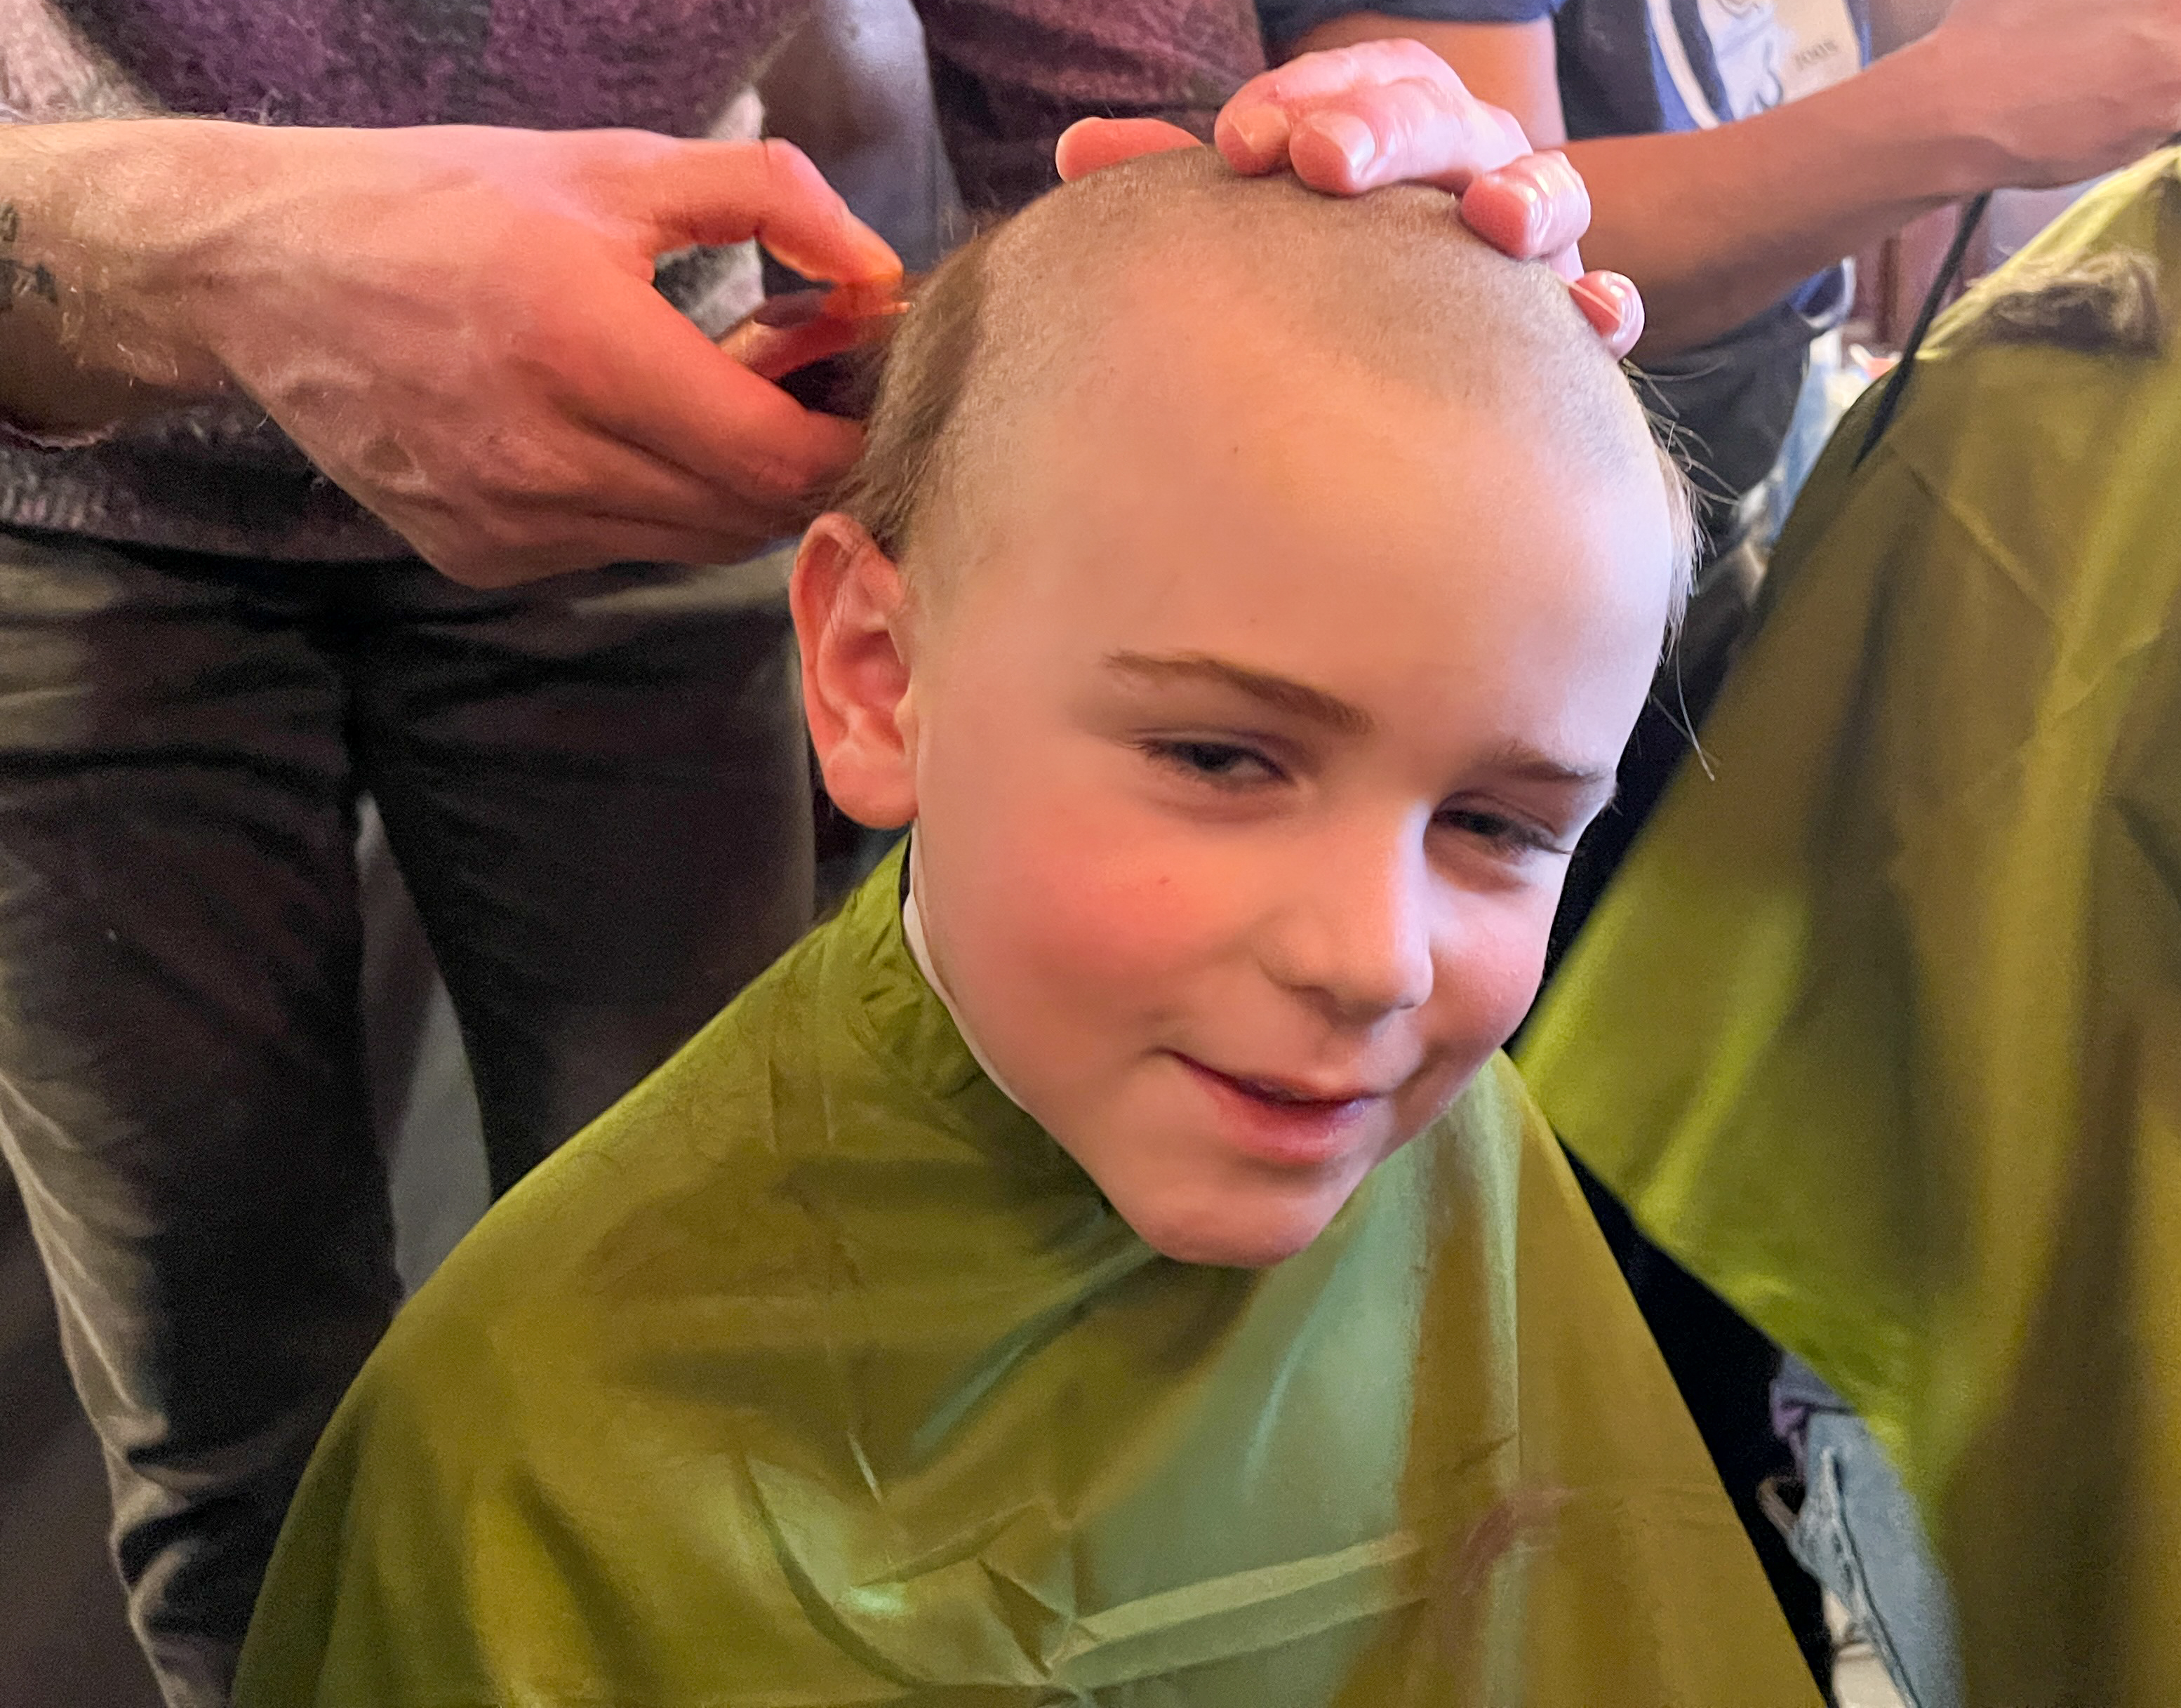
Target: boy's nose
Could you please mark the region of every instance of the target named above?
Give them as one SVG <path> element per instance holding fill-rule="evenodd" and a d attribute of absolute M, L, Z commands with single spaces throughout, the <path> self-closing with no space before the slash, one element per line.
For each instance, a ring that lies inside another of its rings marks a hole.
<path fill-rule="evenodd" d="M 1431 950 L 1429 871 L 1420 835 L 1411 847 L 1377 843 L 1301 849 L 1289 876 L 1294 887 L 1266 945 L 1267 969 L 1277 981 L 1323 1003 L 1345 1024 L 1369 1023 L 1387 1014 L 1422 1006 L 1433 992 L 1434 971 Z"/>

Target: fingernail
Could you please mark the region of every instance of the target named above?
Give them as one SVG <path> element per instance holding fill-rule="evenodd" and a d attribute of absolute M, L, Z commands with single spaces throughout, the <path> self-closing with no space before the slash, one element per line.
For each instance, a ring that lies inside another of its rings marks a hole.
<path fill-rule="evenodd" d="M 1584 302 L 1594 306 L 1610 327 L 1601 327 L 1601 331 L 1626 332 L 1641 310 L 1641 298 L 1632 281 L 1621 275 L 1607 273 L 1592 273 L 1570 285 L 1571 291 Z"/>
<path fill-rule="evenodd" d="M 1621 307 L 1612 294 L 1588 277 L 1574 282 L 1568 287 L 1571 294 L 1582 302 L 1597 309 L 1600 314 L 1618 319 Z"/>
<path fill-rule="evenodd" d="M 1510 174 L 1502 180 L 1506 190 L 1521 207 L 1525 233 L 1533 236 L 1539 229 L 1546 213 L 1546 200 L 1541 190 L 1532 182 L 1523 177 Z"/>
<path fill-rule="evenodd" d="M 1286 112 L 1274 104 L 1246 108 L 1229 119 L 1237 137 L 1252 154 L 1264 158 L 1285 157 L 1292 129 Z"/>
<path fill-rule="evenodd" d="M 1311 121 L 1313 128 L 1339 147 L 1353 173 L 1361 174 L 1372 163 L 1378 153 L 1377 138 L 1367 123 L 1353 114 L 1337 111 L 1316 115 Z"/>

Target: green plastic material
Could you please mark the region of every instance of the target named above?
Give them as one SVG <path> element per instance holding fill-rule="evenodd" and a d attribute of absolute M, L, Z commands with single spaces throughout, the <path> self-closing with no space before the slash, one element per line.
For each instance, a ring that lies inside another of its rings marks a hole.
<path fill-rule="evenodd" d="M 510 1194 L 405 1311 L 331 1424 L 290 1517 L 245 1655 L 239 1708 L 814 1708 L 814 1705 L 1243 1708 L 1529 1704 L 1810 1708 L 1815 1697 L 1759 1571 L 1566 1169 L 1508 1063 L 1495 1061 L 1452 1114 L 1377 1174 L 1306 1253 L 1263 1273 L 1188 1266 L 1158 1258 L 1116 1216 L 1072 1160 L 982 1075 L 904 947 L 891 860 L 838 920 L 816 931 L 648 1082 Z"/>
<path fill-rule="evenodd" d="M 1858 471 L 1868 397 L 1836 435 L 1778 548 L 1761 624 L 1703 733 L 1704 766 L 1687 768 L 1567 964 L 1523 1060 L 1549 1117 L 1669 1251 L 1817 1368 L 1864 1413 L 1924 1506 L 1959 1601 L 1969 1701 L 1979 1708 L 2173 1708 L 2181 1691 L 2181 167 L 2164 153 L 2102 187 L 1939 323 L 1897 421 Z M 2140 257 L 2170 327 L 2162 356 L 2064 347 L 2096 336 L 2096 313 L 2065 316 L 2066 340 L 2022 342 L 2004 299 L 2059 289 L 2084 262 Z"/>

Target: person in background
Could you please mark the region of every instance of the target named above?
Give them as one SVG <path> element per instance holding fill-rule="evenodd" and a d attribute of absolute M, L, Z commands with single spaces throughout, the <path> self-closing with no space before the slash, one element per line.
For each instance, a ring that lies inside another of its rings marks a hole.
<path fill-rule="evenodd" d="M 1938 320 L 1883 434 L 1868 394 L 1835 434 L 1778 546 L 1747 652 L 1703 732 L 1712 775 L 1686 769 L 1534 1020 L 1524 1066 L 1549 1118 L 1668 1246 L 1843 1393 L 1890 1451 L 1942 1560 L 1960 1637 L 1953 1672 L 1902 1653 L 1910 1702 L 2160 1708 L 2181 1699 L 2181 1449 L 2174 1135 L 2181 1127 L 2181 557 L 2173 547 L 2181 436 L 2181 154 L 2168 149 L 2111 179 Z M 1822 1412 L 1810 1420 L 1807 1518 L 1814 1506 L 1877 1505 Z M 1891 1584 L 1899 1559 L 1858 1549 L 1869 1595 L 1889 1601 L 1886 1642 L 1915 1639 L 1916 1587 Z"/>
<path fill-rule="evenodd" d="M 447 978 L 473 1065 L 497 1191 L 656 1064 L 809 923 L 810 806 L 777 574 L 746 559 L 798 524 L 860 443 L 853 424 L 809 412 L 713 342 L 756 298 L 754 238 L 813 278 L 882 284 L 900 264 L 791 146 L 759 142 L 748 83 L 798 6 L 480 5 L 422 14 L 380 0 L 312 0 L 300 9 L 134 0 L 91 8 L 32 1 L 0 33 L 0 1133 L 53 1290 L 78 1394 L 103 1441 L 132 1621 L 175 1708 L 221 1704 L 265 1557 L 311 1445 L 399 1296 L 359 1045 L 355 800 L 373 794 Z M 952 169 L 974 207 L 1014 207 L 1052 181 L 1055 135 L 1079 116 L 1115 113 L 1202 130 L 1262 56 L 1247 9 L 1201 0 L 1137 8 L 1116 28 L 1049 0 L 926 8 Z M 1533 254 L 1566 252 L 1588 211 L 1569 179 L 1522 164 L 1520 130 L 1475 104 L 1449 115 L 1427 158 L 1474 175 L 1496 240 Z M 1620 340 L 1633 294 L 1589 287 L 1581 299 Z"/>
<path fill-rule="evenodd" d="M 795 143 L 864 223 L 878 233 L 912 274 L 930 269 L 965 222 L 932 97 L 925 35 L 913 0 L 817 0 L 767 60 L 758 82 L 765 134 Z M 398 1270 L 406 1292 L 413 1291 L 491 1201 L 474 1094 L 458 1024 L 374 810 L 366 806 L 357 854 L 363 948 L 362 1017 L 378 1147 L 386 1157 Z M 852 885 L 871 854 L 821 799 L 815 864 L 817 909 L 826 912 Z M 767 260 L 769 289 L 793 290 L 793 278 L 772 279 L 779 263 Z"/>
<path fill-rule="evenodd" d="M 2066 185 L 2131 161 L 2181 127 L 2181 3 L 2170 0 L 1391 0 L 1367 10 L 1311 0 L 1262 0 L 1258 8 L 1273 55 L 1400 39 L 1423 44 L 1473 91 L 1514 113 L 1540 147 L 1563 143 L 1595 202 L 1589 257 L 1633 278 L 1647 302 L 1647 332 L 1636 353 L 1699 469 L 1713 546 L 1687 627 L 1624 760 L 1617 807 L 1594 828 L 1571 870 L 1555 931 L 1555 956 L 1572 942 L 1682 758 L 1735 654 L 1763 565 L 1748 539 L 1761 517 L 1762 488 L 1794 420 L 1811 340 L 1844 314 L 1851 292 L 1841 262 L 1918 215 L 1988 188 Z M 1593 1190 L 1601 1219 L 1814 1659 L 1822 1667 L 1830 1644 L 1813 1597 L 1759 1506 L 1759 1484 L 1790 1468 L 1773 1435 L 1766 1390 L 1777 1353 L 1647 1241 L 1607 1194 Z M 1344 124 L 1358 158 L 1399 154 L 1406 130 L 1438 102 L 1433 66 L 1421 56 L 1411 79 L 1389 86 Z M 1864 1510 L 1904 1511 L 1883 1497 L 1892 1474 L 1869 1450 L 1858 1479 L 1882 1491 Z M 1825 1390 L 1801 1382 L 1798 1413 Z"/>

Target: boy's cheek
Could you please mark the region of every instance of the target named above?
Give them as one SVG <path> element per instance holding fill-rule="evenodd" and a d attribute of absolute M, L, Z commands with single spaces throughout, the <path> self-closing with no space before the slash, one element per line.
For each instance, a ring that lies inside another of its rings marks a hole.
<path fill-rule="evenodd" d="M 1541 985 L 1552 925 L 1556 915 L 1562 885 L 1557 875 L 1503 892 L 1456 892 L 1439 932 L 1435 972 L 1440 995 L 1458 1018 L 1452 1022 L 1464 1036 L 1480 1041 L 1488 1056 L 1510 1036 L 1529 1010 Z"/>
<path fill-rule="evenodd" d="M 1201 832 L 1152 808 L 1116 782 L 1111 743 L 1063 732 L 1005 754 L 1010 734 L 994 727 L 982 761 L 949 793 L 961 796 L 955 828 L 972 828 L 979 849 L 966 861 L 991 891 L 986 903 L 1020 916 L 1037 937 L 1056 942 L 1079 942 L 1095 959 L 1106 952 L 1132 958 L 1162 943 L 1182 944 L 1218 916 L 1240 875 L 1233 849 L 1208 846 Z"/>
<path fill-rule="evenodd" d="M 1156 1005 L 1172 992 L 1162 986 L 1198 962 L 1229 932 L 1229 917 L 1242 877 L 1231 858 L 1224 862 L 1125 815 L 1098 815 L 1063 806 L 1023 827 L 1015 863 L 1024 879 L 1009 900 L 1019 941 L 1052 966 L 1093 988 L 1114 987 L 1137 1004 Z"/>

